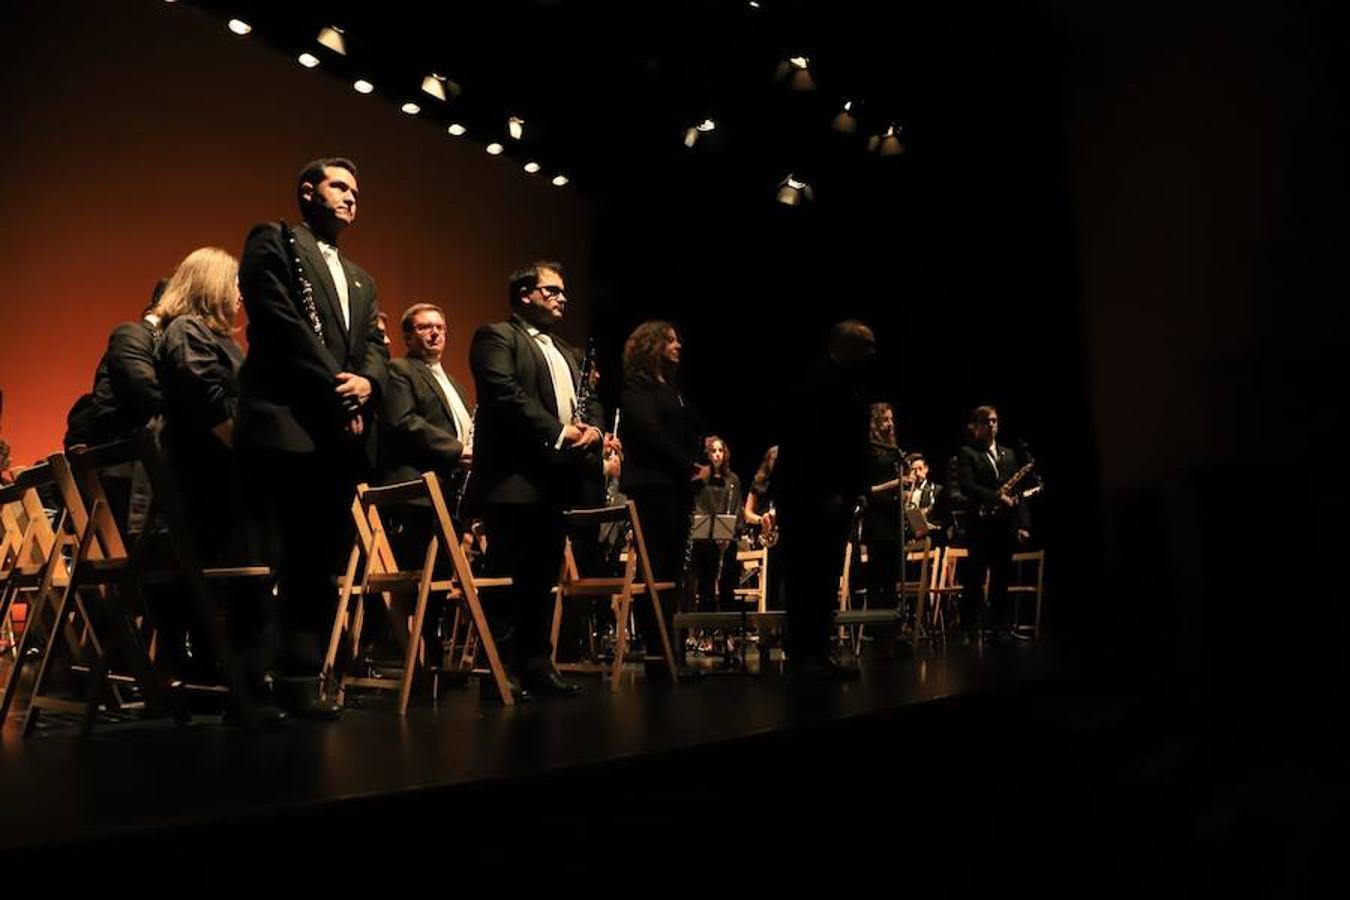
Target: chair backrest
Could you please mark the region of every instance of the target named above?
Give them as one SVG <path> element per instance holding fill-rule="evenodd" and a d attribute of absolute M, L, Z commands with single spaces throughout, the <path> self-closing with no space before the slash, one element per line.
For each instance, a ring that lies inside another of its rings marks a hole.
<path fill-rule="evenodd" d="M 433 472 L 426 472 L 417 480 L 384 486 L 374 487 L 364 484 L 358 485 L 352 509 L 358 539 L 369 565 L 377 574 L 416 570 L 423 561 L 418 559 L 413 565 L 404 566 L 396 559 L 379 510 L 415 504 L 429 504 L 435 521 L 435 534 L 438 543 L 437 554 L 443 552 L 449 555 L 456 578 L 462 583 L 473 580 L 473 575 L 462 545 L 462 536 L 457 533 L 438 476 Z"/>
<path fill-rule="evenodd" d="M 1012 557 L 1015 575 L 1018 584 L 1030 584 L 1029 580 L 1024 580 L 1023 576 L 1026 566 L 1030 565 L 1035 567 L 1034 585 L 1038 590 L 1043 586 L 1045 553 L 1044 549 L 1033 551 L 1023 551 L 1014 553 Z"/>
<path fill-rule="evenodd" d="M 622 555 L 625 565 L 625 576 L 630 583 L 639 580 L 654 586 L 656 581 L 645 541 L 645 537 L 635 503 L 628 499 L 624 504 L 608 507 L 572 509 L 564 512 L 564 524 L 570 540 L 582 528 L 599 528 L 602 524 L 627 523 L 626 540 Z M 568 553 L 564 563 L 562 580 L 573 583 L 586 581 L 596 576 L 581 572 L 577 567 L 576 553 Z M 602 574 L 599 578 L 612 578 Z"/>
<path fill-rule="evenodd" d="M 939 567 L 941 549 L 932 545 L 932 540 L 926 537 L 919 540 L 910 542 L 906 546 L 904 557 L 905 564 L 902 571 L 902 584 L 905 589 L 911 591 L 934 588 Z M 913 563 L 918 563 L 918 577 L 912 580 L 907 577 Z"/>
<path fill-rule="evenodd" d="M 956 588 L 961 586 L 959 575 L 959 561 L 968 557 L 968 549 L 948 546 L 943 552 L 938 583 L 938 588 L 949 589 Z"/>

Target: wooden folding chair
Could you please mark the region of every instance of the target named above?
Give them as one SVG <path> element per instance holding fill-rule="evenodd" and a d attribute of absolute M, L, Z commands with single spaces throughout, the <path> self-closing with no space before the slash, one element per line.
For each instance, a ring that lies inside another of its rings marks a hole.
<path fill-rule="evenodd" d="M 958 601 L 964 590 L 960 577 L 960 561 L 968 557 L 968 549 L 949 546 L 943 550 L 936 584 L 930 593 L 933 598 L 933 628 L 941 630 L 944 635 L 950 628 L 959 624 L 959 605 Z"/>
<path fill-rule="evenodd" d="M 48 635 L 25 723 L 25 734 L 31 734 L 43 710 L 82 714 L 82 734 L 89 734 L 100 707 L 142 706 L 146 717 L 172 715 L 181 722 L 187 718 L 186 698 L 175 693 L 193 689 L 229 693 L 244 725 L 257 724 L 256 706 L 236 653 L 226 637 L 211 584 L 230 580 L 269 578 L 268 566 L 202 567 L 174 481 L 149 431 L 141 429 L 127 439 L 94 448 L 73 447 L 66 458 L 58 454 L 50 458 L 60 495 L 77 540 L 68 583 L 62 594 L 57 620 L 75 615 L 91 637 L 91 676 L 84 698 L 74 700 L 48 695 L 48 680 L 55 666 L 64 665 L 70 671 L 82 671 L 81 653 L 62 661 L 54 630 Z M 173 602 L 186 602 L 187 614 L 220 666 L 224 686 L 190 686 L 170 679 L 154 661 L 157 636 L 144 588 L 153 585 L 175 592 Z M 146 523 L 160 523 L 162 529 L 146 525 L 128 548 L 113 516 L 101 480 L 102 473 L 139 464 L 153 492 Z M 142 699 L 138 704 L 121 703 L 118 687 L 135 684 Z M 156 534 L 163 535 L 161 559 L 151 553 Z M 125 668 L 126 676 L 114 672 L 116 662 Z"/>
<path fill-rule="evenodd" d="M 618 689 L 628 647 L 630 610 L 635 599 L 649 601 L 652 605 L 661 644 L 662 657 L 673 684 L 679 681 L 670 635 L 662 611 L 660 592 L 673 590 L 675 582 L 656 582 L 635 504 L 630 500 L 622 506 L 564 511 L 564 518 L 569 536 L 555 601 L 552 631 L 555 664 L 563 671 L 609 674 L 613 691 Z M 614 657 L 610 665 L 588 662 L 556 664 L 557 646 L 565 603 L 570 598 L 591 597 L 611 597 L 614 606 L 616 626 Z M 601 525 L 621 522 L 629 524 L 623 576 L 617 577 L 588 577 L 578 572 L 571 548 L 571 535 L 583 528 L 597 528 Z"/>
<path fill-rule="evenodd" d="M 937 627 L 941 616 L 935 617 L 930 610 L 930 603 L 939 576 L 941 548 L 933 547 L 931 538 L 925 537 L 907 544 L 902 561 L 900 585 L 900 600 L 902 605 L 908 601 L 913 600 L 913 639 L 915 644 L 925 637 L 932 638 L 934 631 L 945 640 L 945 632 Z M 918 566 L 917 578 L 910 579 L 909 575 L 916 562 Z"/>
<path fill-rule="evenodd" d="M 1008 588 L 1010 601 L 1013 605 L 1012 615 L 1013 631 L 1020 633 L 1030 633 L 1033 640 L 1039 639 L 1044 588 L 1044 572 L 1045 550 L 1014 552 L 1012 559 L 1014 567 L 1014 581 Z M 1035 597 L 1035 610 L 1033 623 L 1029 626 L 1021 625 L 1019 615 L 1020 599 L 1025 596 Z M 1027 566 L 1034 566 L 1034 579 L 1027 579 L 1025 570 Z"/>
<path fill-rule="evenodd" d="M 769 550 L 764 548 L 749 550 L 738 550 L 736 556 L 737 562 L 741 569 L 738 585 L 734 593 L 738 600 L 755 604 L 757 612 L 763 613 L 768 610 L 767 602 L 769 587 Z"/>
<path fill-rule="evenodd" d="M 68 517 L 62 511 L 54 530 L 38 495 L 38 490 L 55 484 L 51 465 L 45 462 L 18 472 L 14 484 L 0 488 L 0 517 L 5 522 L 4 567 L 0 574 L 0 624 L 13 643 L 8 648 L 12 663 L 0 699 L 0 725 L 4 722 L 18 692 L 24 664 L 43 634 L 48 617 L 76 650 L 81 642 L 72 626 L 57 619 L 60 594 L 68 582 L 68 569 L 64 553 L 75 539 L 68 531 Z M 21 632 L 17 627 L 20 608 L 24 627 Z"/>
<path fill-rule="evenodd" d="M 479 589 L 507 587 L 512 583 L 510 578 L 478 578 L 473 574 L 454 526 L 436 473 L 427 471 L 420 480 L 382 487 L 359 484 L 351 510 L 357 534 L 339 594 L 339 601 L 324 666 L 325 685 L 337 680 L 337 702 L 344 703 L 348 687 L 399 691 L 399 715 L 406 715 L 417 670 L 439 676 L 441 664 L 431 665 L 431 659 L 441 648 L 424 646 L 423 629 L 430 595 L 442 594 L 456 606 L 451 642 L 453 647 L 462 622 L 467 631 L 465 663 L 471 667 L 474 654 L 481 648 L 504 706 L 514 704 L 509 683 L 481 604 Z M 350 671 L 338 672 L 338 656 L 346 637 L 348 668 L 359 663 L 367 602 L 379 599 L 404 656 L 403 676 L 397 681 L 364 677 Z M 435 519 L 435 530 L 416 568 L 401 567 L 391 547 L 380 510 L 426 502 Z M 451 578 L 436 580 L 434 571 L 445 553 L 451 562 Z M 407 610 L 407 599 L 413 599 L 412 608 Z M 357 571 L 363 571 L 358 585 Z M 433 678 L 433 692 L 439 685 Z"/>

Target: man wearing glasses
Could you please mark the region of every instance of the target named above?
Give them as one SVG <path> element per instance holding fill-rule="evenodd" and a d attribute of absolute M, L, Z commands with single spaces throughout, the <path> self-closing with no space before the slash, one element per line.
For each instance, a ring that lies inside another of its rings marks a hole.
<path fill-rule="evenodd" d="M 562 510 L 578 505 L 588 474 L 600 471 L 602 451 L 609 440 L 585 421 L 604 421 L 599 408 L 579 417 L 580 354 L 554 332 L 566 313 L 567 295 L 561 264 L 539 261 L 514 273 L 509 280 L 510 319 L 480 328 L 472 339 L 470 359 L 479 404 L 475 432 L 475 472 L 467 497 L 474 514 L 483 517 L 488 539 L 487 571 L 494 576 L 512 576 L 514 585 L 487 609 L 497 643 L 518 699 L 530 694 L 571 695 L 579 689 L 561 678 L 552 662 L 551 623 L 553 604 L 551 592 L 560 571 L 565 540 Z"/>
<path fill-rule="evenodd" d="M 1030 538 L 1028 508 L 1002 489 L 1005 482 L 1013 476 L 1020 464 L 1014 450 L 997 443 L 999 424 L 998 412 L 993 406 L 979 406 L 972 413 L 967 427 L 969 440 L 957 453 L 957 472 L 960 491 L 967 503 L 966 530 L 969 555 L 962 583 L 966 588 L 963 594 L 962 623 L 970 642 L 978 640 L 985 610 L 980 609 L 981 589 L 988 577 L 986 610 L 996 638 L 1001 641 L 1011 637 L 1011 609 L 1008 602 L 1008 587 L 1012 572 L 1012 556 L 1016 543 Z"/>
<path fill-rule="evenodd" d="M 442 308 L 430 303 L 418 303 L 406 309 L 400 322 L 408 356 L 391 361 L 384 401 L 384 430 L 381 436 L 381 473 L 386 484 L 415 480 L 425 471 L 436 471 L 446 497 L 452 500 L 472 463 L 470 400 L 460 383 L 443 368 L 442 357 L 449 336 Z"/>

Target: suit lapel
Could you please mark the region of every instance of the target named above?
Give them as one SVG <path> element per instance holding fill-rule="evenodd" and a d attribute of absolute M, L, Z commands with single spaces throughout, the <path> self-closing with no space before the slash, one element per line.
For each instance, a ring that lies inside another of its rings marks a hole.
<path fill-rule="evenodd" d="M 536 390 L 545 406 L 557 417 L 561 418 L 559 413 L 550 368 L 542 350 L 535 339 L 531 336 L 523 320 L 513 316 L 511 323 L 518 333 L 518 341 L 523 342 L 533 356 L 536 368 Z"/>
<path fill-rule="evenodd" d="M 420 359 L 409 357 L 415 371 L 423 382 L 425 387 L 436 397 L 453 429 L 457 432 L 453 412 L 443 391 L 427 363 Z"/>
<path fill-rule="evenodd" d="M 341 356 L 344 361 L 349 344 L 348 331 L 342 316 L 339 296 L 329 268 L 318 246 L 316 238 L 308 227 L 302 224 L 294 230 L 297 237 L 297 245 L 301 250 L 307 269 L 314 274 L 314 282 L 325 300 L 328 313 L 327 317 L 333 328 L 333 335 L 342 350 Z M 348 280 L 350 302 L 354 297 L 350 276 Z"/>

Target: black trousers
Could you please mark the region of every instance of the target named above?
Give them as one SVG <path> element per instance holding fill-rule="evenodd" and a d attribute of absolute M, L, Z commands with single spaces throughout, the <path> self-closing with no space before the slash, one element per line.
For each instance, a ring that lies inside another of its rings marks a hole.
<path fill-rule="evenodd" d="M 280 649 L 274 668 L 280 677 L 307 677 L 319 675 L 337 607 L 336 577 L 344 568 L 356 534 L 350 511 L 356 486 L 366 474 L 356 459 L 328 453 L 254 453 L 243 458 L 265 558 L 278 574 L 279 597 L 278 610 Z"/>
<path fill-rule="evenodd" d="M 685 554 L 689 534 L 692 499 L 687 490 L 673 485 L 636 486 L 626 493 L 635 504 L 656 581 L 675 581 L 676 589 L 661 594 L 661 603 L 668 634 L 683 591 Z M 659 638 L 652 606 L 646 602 L 637 602 L 635 615 L 650 654 L 659 652 Z"/>
<path fill-rule="evenodd" d="M 889 529 L 864 535 L 868 556 L 866 571 L 867 602 L 870 609 L 895 609 L 898 604 L 897 584 L 901 573 L 901 550 L 896 529 Z"/>
<path fill-rule="evenodd" d="M 499 504 L 487 504 L 482 512 L 488 540 L 485 570 L 489 577 L 512 577 L 513 587 L 484 594 L 485 611 L 504 665 L 514 672 L 546 665 L 552 658 L 551 626 L 554 607 L 553 588 L 558 582 L 564 553 L 565 535 L 561 508 L 540 504 Z"/>
<path fill-rule="evenodd" d="M 838 581 L 841 575 L 844 551 L 852 518 L 848 503 L 842 495 L 831 494 L 817 497 L 783 497 L 779 505 L 780 530 L 781 536 L 777 553 L 786 582 L 787 630 L 785 644 L 788 653 L 793 660 L 818 660 L 828 657 L 834 610 L 837 606 Z"/>
<path fill-rule="evenodd" d="M 702 611 L 733 611 L 737 609 L 735 594 L 739 573 L 737 556 L 738 546 L 736 542 L 705 541 L 696 541 L 693 547 L 693 564 L 696 576 L 698 609 Z"/>
<path fill-rule="evenodd" d="M 1011 608 L 1009 602 L 1008 588 L 1012 574 L 1012 557 L 1015 547 L 1015 525 L 1004 516 L 982 518 L 971 515 L 967 521 L 967 545 L 969 553 L 961 582 L 964 588 L 961 615 L 965 629 L 971 632 L 985 626 L 1004 631 L 1011 627 Z M 982 594 L 987 574 L 989 585 L 987 603 Z"/>

